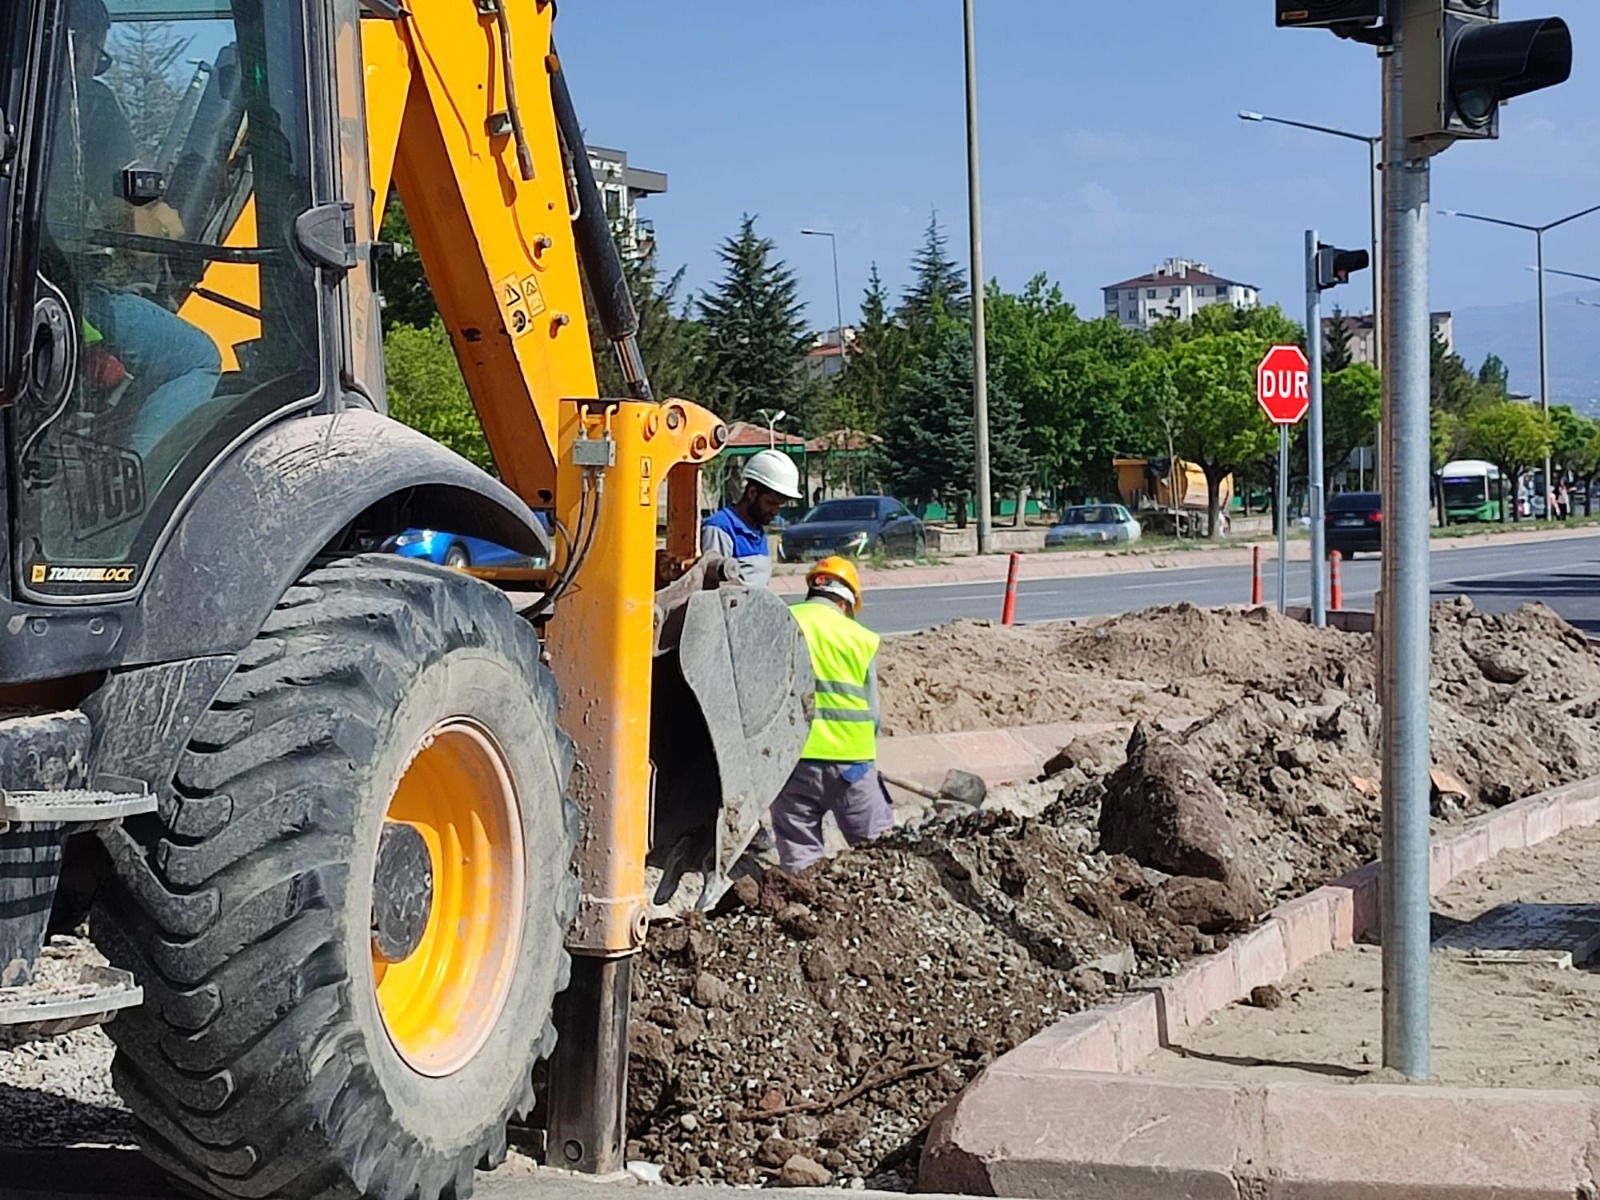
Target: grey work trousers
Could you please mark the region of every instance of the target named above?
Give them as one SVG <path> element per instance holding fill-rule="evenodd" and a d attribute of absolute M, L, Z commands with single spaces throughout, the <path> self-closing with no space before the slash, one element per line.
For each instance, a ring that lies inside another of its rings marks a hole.
<path fill-rule="evenodd" d="M 820 861 L 824 855 L 823 824 L 825 815 L 831 812 L 846 841 L 853 846 L 871 840 L 893 827 L 892 810 L 875 768 L 872 763 L 844 763 L 805 759 L 798 763 L 771 809 L 771 821 L 781 866 L 787 873 L 798 873 Z"/>

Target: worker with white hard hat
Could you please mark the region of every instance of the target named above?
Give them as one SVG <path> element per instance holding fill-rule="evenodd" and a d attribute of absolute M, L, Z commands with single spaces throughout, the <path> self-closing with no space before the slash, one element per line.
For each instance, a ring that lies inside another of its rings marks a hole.
<path fill-rule="evenodd" d="M 764 530 L 778 515 L 785 502 L 798 501 L 801 497 L 798 467 L 790 456 L 776 449 L 765 449 L 753 455 L 745 465 L 742 476 L 742 490 L 739 498 L 706 518 L 702 525 L 701 548 L 703 552 L 714 553 L 739 562 L 741 582 L 753 586 L 765 586 L 772 576 L 772 562 Z"/>
<path fill-rule="evenodd" d="M 856 620 L 861 606 L 861 584 L 854 562 L 832 555 L 817 562 L 807 575 L 807 600 L 790 608 L 805 636 L 816 684 L 812 725 L 800 759 L 771 809 L 771 823 L 782 870 L 794 874 L 819 862 L 824 854 L 823 821 L 830 812 L 846 841 L 855 846 L 891 829 L 894 815 L 876 769 L 876 736 L 880 719 L 875 662 L 880 638 Z"/>

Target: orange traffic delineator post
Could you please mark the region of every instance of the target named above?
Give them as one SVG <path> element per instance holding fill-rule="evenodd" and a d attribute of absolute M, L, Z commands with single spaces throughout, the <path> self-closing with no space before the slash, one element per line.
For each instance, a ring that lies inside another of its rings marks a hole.
<path fill-rule="evenodd" d="M 1262 554 L 1260 545 L 1254 545 L 1252 549 L 1252 564 L 1251 597 L 1250 603 L 1254 606 L 1262 605 Z"/>
<path fill-rule="evenodd" d="M 1333 549 L 1329 554 L 1330 586 L 1330 611 L 1342 611 L 1342 587 L 1340 569 L 1342 557 L 1339 551 Z"/>
<path fill-rule="evenodd" d="M 1019 552 L 1011 552 L 1004 596 L 1002 616 L 1002 624 L 1008 626 L 1014 623 L 1017 585 L 1021 556 Z"/>

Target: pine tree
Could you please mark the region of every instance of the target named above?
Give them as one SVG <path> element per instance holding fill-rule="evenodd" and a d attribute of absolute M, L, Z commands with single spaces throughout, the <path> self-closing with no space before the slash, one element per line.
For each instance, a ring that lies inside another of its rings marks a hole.
<path fill-rule="evenodd" d="M 856 413 L 857 428 L 877 433 L 890 411 L 902 375 L 906 348 L 905 333 L 889 315 L 888 296 L 874 261 L 862 305 L 861 321 L 844 370 L 838 381 L 836 394 L 843 402 L 838 410 Z"/>
<path fill-rule="evenodd" d="M 153 162 L 155 153 L 168 132 L 189 79 L 175 80 L 174 69 L 180 67 L 192 39 L 177 35 L 170 23 L 158 21 L 136 21 L 119 25 L 108 49 L 114 62 L 105 79 L 127 117 L 136 145 L 148 161 Z"/>
<path fill-rule="evenodd" d="M 678 397 L 694 399 L 703 341 L 701 325 L 689 316 L 687 303 L 680 305 L 677 299 L 687 268 L 681 266 L 668 280 L 660 281 L 653 255 L 647 258 L 625 260 L 624 269 L 639 322 L 637 340 L 656 398 Z M 600 391 L 603 396 L 626 396 L 626 386 L 616 354 L 605 338 L 591 304 L 591 336 L 597 360 Z"/>
<path fill-rule="evenodd" d="M 894 412 L 884 427 L 881 474 L 901 499 L 920 501 L 939 499 L 946 507 L 961 506 L 974 487 L 976 450 L 973 417 L 973 354 L 969 327 L 944 313 L 941 302 L 935 300 L 924 347 L 909 361 L 897 396 Z M 989 391 L 990 468 L 992 489 L 997 496 L 1027 480 L 1031 466 L 1022 444 L 1022 424 L 1019 407 L 998 379 L 991 377 Z"/>
<path fill-rule="evenodd" d="M 939 223 L 937 210 L 932 210 L 924 241 L 912 260 L 913 281 L 904 293 L 896 316 L 914 343 L 921 341 L 931 328 L 936 305 L 949 317 L 964 321 L 968 310 L 967 286 L 964 274 L 947 250 L 948 239 Z"/>
<path fill-rule="evenodd" d="M 1485 359 L 1478 373 L 1478 384 L 1486 393 L 1486 398 L 1491 400 L 1506 399 L 1509 394 L 1509 372 L 1504 362 L 1498 356 L 1491 353 Z"/>
<path fill-rule="evenodd" d="M 1334 374 L 1352 365 L 1351 335 L 1347 317 L 1341 308 L 1335 304 L 1331 319 L 1325 325 L 1323 344 L 1323 370 L 1325 374 Z"/>
<path fill-rule="evenodd" d="M 803 405 L 811 392 L 803 373 L 809 341 L 795 276 L 782 261 L 773 261 L 774 242 L 755 234 L 755 217 L 745 214 L 738 234 L 725 240 L 718 252 L 727 269 L 713 291 L 699 298 L 698 309 L 705 333 L 699 400 L 727 419 L 753 419 L 758 409 L 784 408 L 803 419 Z"/>

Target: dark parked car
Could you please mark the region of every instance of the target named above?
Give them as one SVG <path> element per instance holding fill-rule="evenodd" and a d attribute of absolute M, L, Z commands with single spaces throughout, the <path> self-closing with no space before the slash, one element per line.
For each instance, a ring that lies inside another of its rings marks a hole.
<path fill-rule="evenodd" d="M 860 496 L 822 501 L 803 518 L 782 531 L 779 544 L 779 559 L 785 562 L 804 562 L 839 553 L 857 557 L 877 552 L 890 556 L 915 557 L 925 552 L 926 536 L 922 522 L 897 501 L 887 496 Z"/>
<path fill-rule="evenodd" d="M 1329 497 L 1325 519 L 1325 544 L 1329 551 L 1338 550 L 1342 557 L 1349 558 L 1362 551 L 1381 551 L 1382 518 L 1382 496 L 1376 492 L 1345 492 Z"/>

